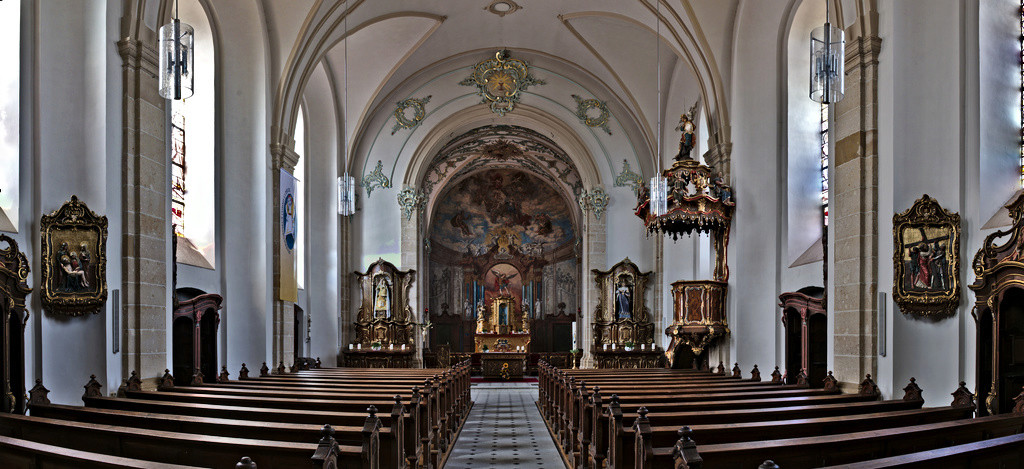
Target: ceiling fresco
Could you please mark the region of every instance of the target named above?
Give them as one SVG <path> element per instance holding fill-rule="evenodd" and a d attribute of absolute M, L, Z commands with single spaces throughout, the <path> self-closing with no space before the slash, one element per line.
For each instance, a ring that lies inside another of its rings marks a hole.
<path fill-rule="evenodd" d="M 564 198 L 549 184 L 533 173 L 517 169 L 499 168 L 482 170 L 467 177 L 442 194 L 437 206 L 431 232 L 431 241 L 456 252 L 479 255 L 496 245 L 501 249 L 515 248 L 525 254 L 540 256 L 575 240 L 571 211 Z"/>
<path fill-rule="evenodd" d="M 567 196 L 575 199 L 582 192 L 582 179 L 568 155 L 553 141 L 535 131 L 524 127 L 505 125 L 493 125 L 476 128 L 450 140 L 438 153 L 428 168 L 421 187 L 431 203 L 451 181 L 456 181 L 466 175 L 483 169 L 506 168 L 522 168 L 545 180 L 547 184 L 556 187 Z"/>

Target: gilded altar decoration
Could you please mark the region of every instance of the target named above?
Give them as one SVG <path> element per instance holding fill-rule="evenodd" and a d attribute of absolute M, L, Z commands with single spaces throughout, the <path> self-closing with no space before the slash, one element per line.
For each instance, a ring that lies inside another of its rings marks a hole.
<path fill-rule="evenodd" d="M 52 314 L 74 316 L 99 312 L 107 298 L 106 272 L 106 256 L 107 218 L 94 213 L 73 194 L 70 201 L 51 214 L 42 216 L 40 226 L 42 234 L 41 247 L 41 300 L 43 308 Z"/>
<path fill-rule="evenodd" d="M 623 168 L 619 175 L 617 175 L 614 184 L 615 187 L 631 187 L 635 194 L 639 195 L 644 185 L 644 180 L 642 176 L 632 171 L 628 162 L 625 158 L 623 161 Z"/>
<path fill-rule="evenodd" d="M 904 314 L 920 317 L 943 318 L 954 315 L 960 302 L 959 269 L 959 243 L 961 223 L 959 214 L 943 209 L 936 200 L 926 194 L 915 202 L 913 206 L 903 213 L 895 214 L 893 218 L 893 231 L 895 252 L 893 257 L 894 269 L 893 298 Z"/>
<path fill-rule="evenodd" d="M 650 191 L 644 186 L 640 192 L 635 214 L 644 221 L 649 233 L 662 233 L 675 239 L 683 235 L 706 232 L 710 233 L 715 254 L 714 280 L 725 282 L 729 278 L 727 250 L 732 218 L 736 206 L 732 189 L 726 182 L 723 174 L 692 159 L 685 159 L 675 162 L 671 168 L 663 172 L 663 176 L 668 180 L 668 211 L 659 217 L 650 211 Z"/>
<path fill-rule="evenodd" d="M 29 315 L 26 305 L 26 296 L 32 291 L 27 282 L 29 271 L 29 263 L 25 254 L 20 251 L 17 242 L 8 236 L 0 234 L 0 243 L 6 244 L 7 248 L 0 248 L 0 311 L 2 318 L 0 325 L 0 346 L 0 370 L 3 374 L 0 384 L 0 412 L 22 414 L 25 410 L 25 366 L 24 331 Z"/>
<path fill-rule="evenodd" d="M 419 211 L 423 206 L 425 202 L 425 198 L 424 194 L 409 186 L 405 186 L 397 195 L 398 203 L 401 208 L 403 216 L 406 220 L 411 220 L 413 214 Z"/>
<path fill-rule="evenodd" d="M 530 75 L 528 65 L 525 61 L 518 59 L 512 59 L 509 51 L 504 49 L 496 52 L 494 58 L 481 61 L 473 67 L 473 73 L 458 84 L 465 86 L 476 86 L 484 104 L 488 104 L 491 110 L 501 116 L 513 110 L 515 106 L 520 100 L 521 95 L 529 86 L 546 84 L 543 80 L 537 79 Z"/>
<path fill-rule="evenodd" d="M 591 98 L 585 99 L 573 93 L 572 97 L 576 102 L 577 107 L 576 112 L 577 118 L 585 125 L 589 127 L 598 127 L 604 130 L 609 135 L 613 135 L 609 126 L 610 116 L 610 112 L 607 106 L 606 102 Z"/>
<path fill-rule="evenodd" d="M 393 186 L 390 180 L 383 172 L 383 164 L 381 160 L 378 160 L 375 169 L 367 176 L 362 178 L 361 184 L 366 192 L 367 194 L 368 199 L 375 188 L 389 188 Z"/>
<path fill-rule="evenodd" d="M 358 279 L 361 293 L 361 301 L 355 324 L 355 343 L 369 350 L 373 344 L 380 344 L 382 349 L 400 349 L 403 344 L 408 350 L 414 347 L 414 333 L 416 326 L 412 310 L 409 304 L 410 291 L 415 278 L 415 270 L 400 271 L 392 263 L 379 259 L 368 267 L 366 273 L 354 272 Z"/>
<path fill-rule="evenodd" d="M 592 270 L 599 294 L 598 304 L 594 312 L 594 348 L 602 348 L 606 345 L 616 344 L 618 349 L 627 345 L 631 348 L 638 348 L 642 345 L 654 343 L 654 327 L 646 301 L 647 286 L 651 272 L 641 272 L 638 267 L 627 258 L 614 265 L 610 270 L 604 271 L 597 269 Z"/>
<path fill-rule="evenodd" d="M 398 131 L 404 129 L 411 129 L 417 127 L 426 115 L 425 105 L 429 102 L 432 96 L 429 95 L 424 98 L 409 98 L 396 103 L 396 108 L 393 113 L 396 122 L 391 131 L 392 136 Z"/>

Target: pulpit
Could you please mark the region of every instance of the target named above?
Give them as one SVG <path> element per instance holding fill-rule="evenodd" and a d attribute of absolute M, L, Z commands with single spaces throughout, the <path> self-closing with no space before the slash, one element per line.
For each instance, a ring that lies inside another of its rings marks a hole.
<path fill-rule="evenodd" d="M 493 299 L 488 308 L 482 307 L 477 322 L 477 331 L 474 338 L 476 352 L 519 352 L 524 353 L 529 351 L 530 337 L 528 322 L 524 321 L 524 316 L 513 296 L 501 296 Z"/>

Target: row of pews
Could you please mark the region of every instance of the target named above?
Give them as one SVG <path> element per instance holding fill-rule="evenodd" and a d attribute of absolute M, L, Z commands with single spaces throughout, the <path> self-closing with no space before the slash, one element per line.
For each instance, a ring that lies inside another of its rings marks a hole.
<path fill-rule="evenodd" d="M 106 468 L 169 468 L 202 467 L 254 469 L 292 468 L 296 467 L 390 469 L 441 468 L 471 408 L 469 364 L 465 361 L 447 369 L 403 369 L 381 370 L 341 368 L 315 369 L 270 375 L 265 364 L 259 376 L 250 378 L 244 364 L 238 380 L 229 380 L 223 370 L 218 383 L 177 386 L 168 372 L 159 381 L 157 391 L 144 391 L 134 371 L 113 397 L 104 396 L 94 376 L 85 387 L 84 407 L 52 404 L 39 380 L 30 392 L 30 415 L 0 414 L 0 460 L 5 468 L 101 467 Z"/>
<path fill-rule="evenodd" d="M 785 385 L 776 366 L 770 381 L 762 382 L 756 365 L 749 379 L 742 379 L 738 364 L 729 375 L 720 364 L 716 372 L 689 370 L 562 370 L 545 363 L 540 365 L 539 407 L 568 468 L 739 468 L 786 469 L 831 466 L 850 468 L 924 467 L 1024 468 L 1024 392 L 1018 397 L 1015 413 L 974 418 L 975 398 L 962 381 L 949 407 L 924 407 L 923 392 L 912 377 L 902 399 L 884 400 L 869 374 L 855 394 L 842 394 L 831 371 L 820 390 L 808 388 L 805 376 L 799 384 Z"/>

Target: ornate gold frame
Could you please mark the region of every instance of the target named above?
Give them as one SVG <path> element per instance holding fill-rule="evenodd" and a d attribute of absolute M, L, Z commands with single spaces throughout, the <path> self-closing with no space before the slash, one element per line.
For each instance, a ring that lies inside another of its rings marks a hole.
<path fill-rule="evenodd" d="M 947 210 L 941 207 L 937 201 L 925 194 L 906 211 L 893 215 L 894 255 L 893 253 L 894 275 L 892 295 L 902 312 L 915 317 L 939 319 L 954 316 L 960 301 L 960 248 L 961 220 L 959 214 Z M 912 288 L 908 289 L 905 283 L 907 276 L 905 255 L 915 246 L 924 243 L 929 252 L 937 246 L 942 247 L 943 238 L 945 240 L 944 255 L 948 259 L 945 284 L 941 290 L 935 290 L 928 286 L 928 290 L 922 291 Z M 905 236 L 908 230 L 920 230 L 922 240 L 915 243 L 909 243 Z M 929 238 L 925 229 L 939 229 L 948 234 L 942 238 Z M 927 247 L 930 240 L 932 247 Z"/>
<path fill-rule="evenodd" d="M 106 259 L 107 217 L 98 215 L 88 209 L 87 205 L 74 196 L 52 214 L 41 216 L 41 270 L 42 278 L 40 290 L 43 309 L 53 314 L 69 316 L 80 316 L 91 312 L 96 313 L 104 306 L 107 296 L 106 271 Z M 76 258 L 84 242 L 90 258 L 80 262 L 82 275 L 86 280 L 70 291 L 66 282 L 58 283 L 64 276 L 62 267 L 65 249 Z"/>

